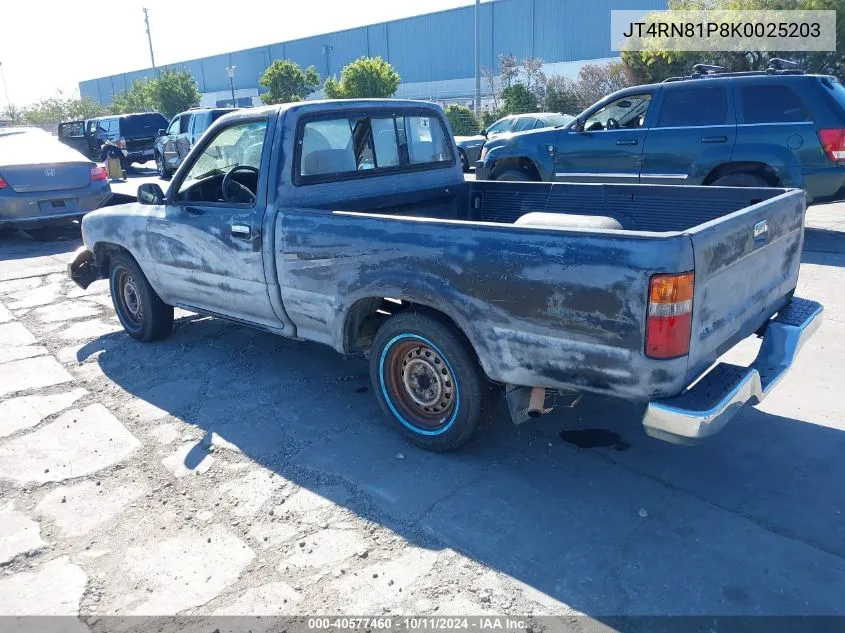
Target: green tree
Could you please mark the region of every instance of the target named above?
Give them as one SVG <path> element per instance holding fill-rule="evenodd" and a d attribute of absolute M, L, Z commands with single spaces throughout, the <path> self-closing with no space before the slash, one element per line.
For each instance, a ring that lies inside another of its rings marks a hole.
<path fill-rule="evenodd" d="M 523 83 L 514 83 L 502 91 L 503 111 L 508 114 L 514 114 L 537 111 L 538 107 L 537 98 Z"/>
<path fill-rule="evenodd" d="M 53 124 L 65 121 L 83 119 L 109 113 L 107 108 L 87 98 L 71 97 L 65 97 L 60 90 L 55 96 L 46 98 L 22 108 L 15 106 L 10 109 L 6 108 L 0 118 L 8 118 L 18 124 Z"/>
<path fill-rule="evenodd" d="M 320 78 L 314 67 L 310 66 L 304 70 L 296 63 L 287 59 L 274 60 L 266 70 L 259 81 L 260 85 L 268 89 L 267 93 L 261 96 L 264 103 L 271 104 L 284 103 L 302 100 L 319 86 Z"/>
<path fill-rule="evenodd" d="M 771 58 L 778 57 L 794 60 L 808 72 L 831 74 L 845 80 L 845 0 L 669 0 L 669 10 L 698 10 L 702 9 L 734 11 L 757 10 L 831 10 L 837 11 L 836 52 L 768 51 L 744 51 L 738 52 L 716 51 L 703 52 L 695 51 L 667 51 L 655 49 L 622 52 L 623 61 L 629 69 L 636 83 L 652 83 L 662 81 L 669 77 L 689 74 L 696 63 L 707 63 L 722 66 L 730 71 L 763 70 Z M 660 21 L 655 15 L 649 21 Z"/>
<path fill-rule="evenodd" d="M 144 78 L 134 80 L 129 88 L 114 95 L 112 101 L 111 109 L 114 114 L 124 114 L 128 113 L 152 111 L 156 109 L 156 104 L 153 99 L 152 79 L 148 78 Z"/>
<path fill-rule="evenodd" d="M 393 96 L 397 90 L 401 80 L 400 76 L 391 65 L 380 57 L 362 57 L 343 68 L 339 80 L 334 77 L 327 78 L 322 89 L 327 97 L 333 99 L 371 98 L 388 98 Z"/>
<path fill-rule="evenodd" d="M 464 136 L 477 134 L 480 128 L 478 121 L 472 111 L 468 108 L 457 105 L 448 105 L 445 109 L 445 113 L 452 129 L 453 134 L 457 136 Z"/>
<path fill-rule="evenodd" d="M 165 115 L 168 119 L 179 113 L 199 104 L 201 97 L 198 84 L 189 71 L 185 70 L 165 70 L 152 80 L 150 88 L 152 94 L 151 97 L 155 105 L 154 109 Z"/>
<path fill-rule="evenodd" d="M 201 96 L 198 85 L 188 70 L 164 70 L 156 77 L 138 79 L 132 82 L 130 88 L 114 95 L 112 105 L 112 113 L 121 114 L 137 112 L 156 111 L 160 112 L 169 118 L 181 112 L 199 104 Z"/>

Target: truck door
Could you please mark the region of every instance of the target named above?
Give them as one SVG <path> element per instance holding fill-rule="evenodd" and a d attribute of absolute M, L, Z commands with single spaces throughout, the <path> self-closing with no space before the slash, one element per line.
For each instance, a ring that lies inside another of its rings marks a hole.
<path fill-rule="evenodd" d="M 665 84 L 656 115 L 656 121 L 648 131 L 645 144 L 640 182 L 647 184 L 678 184 L 699 185 L 710 171 L 717 165 L 730 160 L 736 138 L 736 121 L 733 106 L 726 83 L 712 84 L 704 82 L 681 82 Z"/>
<path fill-rule="evenodd" d="M 652 96 L 650 92 L 639 94 L 630 94 L 615 100 L 587 114 L 581 127 L 563 129 L 558 136 L 555 151 L 555 181 L 568 182 L 637 183 L 639 178 L 641 156 L 646 134 L 646 127 Z"/>
<path fill-rule="evenodd" d="M 262 223 L 267 202 L 271 125 L 267 115 L 232 120 L 200 145 L 202 149 L 172 181 L 165 203 L 149 217 L 147 229 L 152 257 L 163 298 L 170 303 L 228 316 L 258 324 L 278 327 L 279 321 L 271 306 L 263 265 L 262 244 L 264 239 Z"/>

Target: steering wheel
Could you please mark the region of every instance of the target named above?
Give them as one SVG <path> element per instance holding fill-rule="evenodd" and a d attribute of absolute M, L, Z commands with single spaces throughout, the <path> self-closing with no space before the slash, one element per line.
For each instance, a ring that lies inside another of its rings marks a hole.
<path fill-rule="evenodd" d="M 612 118 L 608 118 L 605 125 L 605 129 L 609 130 L 613 130 L 621 128 L 619 123 L 616 119 L 611 117 Z"/>
<path fill-rule="evenodd" d="M 234 186 L 237 195 L 244 194 L 249 198 L 246 202 L 253 203 L 256 199 L 256 195 L 247 187 L 233 178 L 233 174 L 237 172 L 250 172 L 255 174 L 257 179 L 259 175 L 259 169 L 248 165 L 239 165 L 230 170 L 224 177 L 221 185 L 223 198 L 228 202 L 243 202 L 242 200 L 236 199 L 236 195 L 229 196 L 230 187 Z"/>

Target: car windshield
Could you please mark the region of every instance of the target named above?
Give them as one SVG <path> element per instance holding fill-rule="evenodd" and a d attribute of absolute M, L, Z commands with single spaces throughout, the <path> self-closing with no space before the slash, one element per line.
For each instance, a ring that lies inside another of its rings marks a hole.
<path fill-rule="evenodd" d="M 263 139 L 266 128 L 266 121 L 259 121 L 230 127 L 220 132 L 197 159 L 186 178 L 182 190 L 187 189 L 195 182 L 216 174 L 223 174 L 227 173 L 236 166 L 247 166 L 259 168 L 263 143 Z"/>

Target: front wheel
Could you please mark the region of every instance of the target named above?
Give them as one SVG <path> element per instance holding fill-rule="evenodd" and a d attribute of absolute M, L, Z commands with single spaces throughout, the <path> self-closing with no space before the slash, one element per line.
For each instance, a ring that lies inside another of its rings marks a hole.
<path fill-rule="evenodd" d="M 165 164 L 162 154 L 156 151 L 155 156 L 155 161 L 158 174 L 160 178 L 165 180 L 170 178 L 170 173 Z"/>
<path fill-rule="evenodd" d="M 110 288 L 112 300 L 118 317 L 125 331 L 135 339 L 145 342 L 157 340 L 167 337 L 171 333 L 174 316 L 174 308 L 163 302 L 149 283 L 144 274 L 132 256 L 126 252 L 120 252 L 110 259 Z"/>
<path fill-rule="evenodd" d="M 382 408 L 408 440 L 425 449 L 440 452 L 452 451 L 466 444 L 479 430 L 491 421 L 496 408 L 498 391 L 486 377 L 469 344 L 449 323 L 434 316 L 408 310 L 392 317 L 377 331 L 370 357 L 370 372 L 372 384 Z"/>
<path fill-rule="evenodd" d="M 496 176 L 495 181 L 529 182 L 536 180 L 532 175 L 521 169 L 509 169 Z"/>

